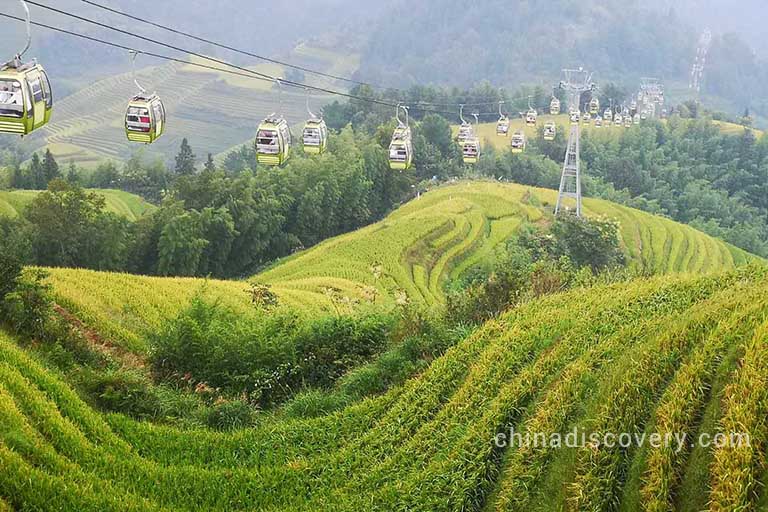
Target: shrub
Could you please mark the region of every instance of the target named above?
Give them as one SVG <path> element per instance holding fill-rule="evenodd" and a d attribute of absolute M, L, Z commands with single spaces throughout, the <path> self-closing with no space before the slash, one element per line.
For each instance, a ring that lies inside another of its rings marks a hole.
<path fill-rule="evenodd" d="M 138 418 L 154 418 L 158 416 L 161 408 L 160 401 L 149 378 L 137 370 L 121 368 L 104 372 L 85 370 L 81 380 L 86 390 L 94 399 L 97 406 L 105 410 L 123 413 Z"/>
<path fill-rule="evenodd" d="M 12 290 L 4 295 L 0 308 L 3 317 L 15 332 L 26 337 L 36 339 L 44 339 L 46 335 L 46 330 L 52 315 L 53 301 L 50 291 L 50 285 L 44 282 L 48 275 L 45 271 L 38 269 L 28 269 L 23 271 L 15 278 Z"/>
<path fill-rule="evenodd" d="M 196 298 L 188 309 L 172 320 L 153 338 L 151 358 L 155 369 L 161 377 L 217 388 L 230 395 L 246 395 L 249 401 L 263 406 L 282 401 L 302 388 L 329 387 L 351 368 L 366 362 L 385 347 L 388 340 L 391 318 L 385 315 L 337 316 L 307 320 L 284 308 L 267 314 L 241 315 L 215 304 Z"/>
<path fill-rule="evenodd" d="M 594 219 L 580 218 L 565 215 L 557 217 L 555 222 L 552 226 L 552 233 L 557 240 L 563 255 L 567 255 L 577 267 L 590 266 L 595 273 L 604 269 L 624 265 L 625 257 L 621 249 L 619 239 L 619 226 L 615 221 L 604 219 Z"/>
<path fill-rule="evenodd" d="M 224 431 L 231 430 L 253 426 L 255 422 L 255 411 L 253 407 L 243 400 L 232 400 L 222 402 L 214 405 L 208 412 L 206 418 L 206 424 L 211 428 Z"/>

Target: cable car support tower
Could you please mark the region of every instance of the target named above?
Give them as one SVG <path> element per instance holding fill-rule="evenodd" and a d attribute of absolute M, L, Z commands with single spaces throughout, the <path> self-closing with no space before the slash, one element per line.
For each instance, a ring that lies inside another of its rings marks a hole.
<path fill-rule="evenodd" d="M 566 199 L 575 199 L 575 214 L 578 218 L 582 216 L 582 199 L 580 175 L 580 123 L 577 117 L 577 122 L 571 122 L 569 139 L 564 161 L 555 213 L 556 216 L 562 211 L 569 211 L 565 204 Z M 592 81 L 592 74 L 581 68 L 577 69 L 563 69 L 564 78 L 558 86 L 567 94 L 568 108 L 572 111 L 580 111 L 580 100 L 584 92 L 595 90 L 596 86 Z"/>

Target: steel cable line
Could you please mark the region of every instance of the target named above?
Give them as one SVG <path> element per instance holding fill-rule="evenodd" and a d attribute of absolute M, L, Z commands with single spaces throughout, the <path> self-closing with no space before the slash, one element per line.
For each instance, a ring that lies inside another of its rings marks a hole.
<path fill-rule="evenodd" d="M 117 10 L 90 0 L 80 0 L 84 3 L 170 32 L 245 55 L 333 79 L 361 85 L 366 85 L 374 88 L 385 89 L 384 87 L 348 78 L 330 74 L 266 57 L 176 29 Z M 218 59 L 181 48 L 147 37 L 114 27 L 34 1 L 28 0 L 30 4 L 67 16 L 155 44 L 211 61 L 270 79 L 274 81 L 275 77 L 246 68 Z M 460 103 L 437 103 L 421 101 L 416 101 L 415 104 L 432 107 L 458 107 Z M 295 87 L 311 88 L 315 90 L 321 90 L 322 88 L 280 78 L 281 83 Z M 497 104 L 499 100 L 496 101 L 465 103 L 464 107 L 477 107 Z M 508 99 L 509 103 L 528 98 L 526 96 Z M 392 88 L 392 90 L 407 95 L 407 91 Z M 413 108 L 424 113 L 427 109 L 423 108 Z M 397 103 L 392 101 L 389 106 L 395 107 Z M 491 115 L 490 111 L 479 115 Z M 449 112 L 434 112 L 448 114 Z M 322 92 L 332 93 L 327 90 Z"/>
<path fill-rule="evenodd" d="M 336 80 L 383 90 L 391 90 L 406 94 L 405 90 L 387 87 L 328 73 L 323 72 L 261 55 L 220 42 L 199 36 L 128 13 L 91 0 L 80 0 L 84 3 L 111 13 L 161 29 L 179 35 L 237 53 L 320 76 Z M 436 107 L 443 107 L 458 106 L 458 103 L 416 102 L 425 105 Z M 467 107 L 492 105 L 497 103 L 497 101 L 466 103 Z M 526 98 L 525 97 L 511 98 L 510 102 Z"/>
<path fill-rule="evenodd" d="M 314 91 L 386 107 L 395 108 L 403 102 L 397 103 L 348 93 L 315 86 L 288 81 L 262 73 L 256 73 L 246 68 L 242 68 L 220 61 L 225 65 L 244 70 L 238 71 L 204 64 L 166 55 L 138 49 L 103 39 L 78 33 L 73 31 L 39 22 L 31 21 L 32 25 L 105 45 L 127 51 L 131 51 L 159 59 L 216 71 L 267 82 L 274 83 L 279 80 L 282 84 L 301 89 Z M 415 107 L 411 107 L 411 110 L 427 113 L 441 114 L 448 116 L 456 115 L 456 112 Z M 0 12 L 0 16 L 20 22 L 25 22 L 24 18 Z M 495 114 L 495 112 L 478 114 L 483 116 Z M 169 46 L 162 43 L 155 43 L 164 46 Z"/>
<path fill-rule="evenodd" d="M 94 7 L 143 23 L 162 29 L 175 34 L 180 35 L 208 44 L 237 53 L 276 64 L 324 77 L 336 80 L 379 89 L 386 89 L 385 87 L 349 78 L 326 73 L 272 58 L 260 55 L 219 42 L 192 34 L 148 20 L 90 0 L 80 0 L 83 2 Z"/>

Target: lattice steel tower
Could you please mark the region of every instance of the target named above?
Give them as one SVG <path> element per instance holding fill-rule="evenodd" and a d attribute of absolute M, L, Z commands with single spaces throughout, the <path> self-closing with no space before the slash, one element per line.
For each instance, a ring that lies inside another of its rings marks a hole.
<path fill-rule="evenodd" d="M 567 211 L 565 200 L 570 198 L 575 200 L 575 215 L 581 218 L 582 210 L 582 199 L 580 175 L 580 117 L 581 97 L 584 92 L 596 90 L 595 85 L 592 81 L 592 74 L 581 68 L 577 70 L 569 69 L 563 69 L 564 78 L 558 86 L 567 93 L 570 122 L 570 133 L 562 171 L 558 197 L 555 209 L 556 215 L 563 211 Z"/>

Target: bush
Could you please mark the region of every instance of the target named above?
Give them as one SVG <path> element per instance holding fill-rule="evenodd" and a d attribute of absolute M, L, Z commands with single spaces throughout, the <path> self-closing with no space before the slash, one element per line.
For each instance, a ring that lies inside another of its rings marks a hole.
<path fill-rule="evenodd" d="M 284 309 L 265 314 L 242 315 L 196 297 L 189 308 L 172 320 L 153 338 L 151 359 L 159 376 L 195 385 L 203 385 L 221 390 L 231 395 L 246 395 L 249 401 L 264 406 L 284 400 L 301 388 L 329 387 L 348 370 L 367 361 L 384 348 L 388 340 L 391 317 L 381 315 L 328 317 L 309 320 L 302 319 L 292 312 Z"/>
<path fill-rule="evenodd" d="M 307 323 L 296 341 L 296 349 L 301 360 L 301 377 L 308 386 L 328 387 L 350 369 L 364 363 L 384 348 L 388 340 L 389 318 L 377 315 L 359 317 L 327 317 Z"/>
<path fill-rule="evenodd" d="M 22 265 L 21 260 L 11 253 L 3 250 L 0 254 L 0 304 L 1 304 L 5 296 L 16 288 L 16 282 L 22 271 Z"/>
<path fill-rule="evenodd" d="M 246 402 L 242 400 L 234 400 L 230 401 L 224 401 L 213 406 L 208 412 L 206 418 L 206 424 L 211 428 L 224 431 L 249 427 L 254 425 L 255 421 L 255 410 Z"/>
<path fill-rule="evenodd" d="M 615 221 L 604 219 L 593 219 L 579 218 L 567 215 L 557 217 L 552 227 L 552 232 L 562 250 L 562 255 L 568 256 L 576 267 L 589 266 L 595 273 L 607 268 L 625 265 L 625 256 L 621 249 L 619 239 L 619 226 Z"/>
<path fill-rule="evenodd" d="M 138 418 L 154 418 L 159 416 L 161 408 L 160 400 L 154 391 L 154 386 L 148 378 L 137 370 L 127 369 L 119 369 L 102 372 L 86 370 L 82 376 L 81 381 L 84 387 L 94 399 L 97 406 L 104 410 L 119 412 Z"/>
<path fill-rule="evenodd" d="M 21 272 L 14 280 L 12 290 L 5 294 L 0 305 L 0 311 L 4 320 L 9 323 L 14 332 L 28 338 L 42 340 L 46 338 L 46 330 L 51 320 L 53 309 L 53 301 L 50 291 L 50 285 L 44 282 L 48 275 L 45 271 L 38 269 L 28 269 Z"/>

